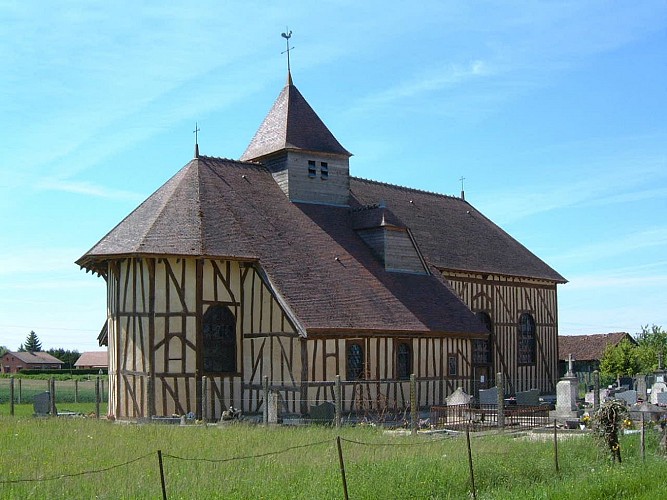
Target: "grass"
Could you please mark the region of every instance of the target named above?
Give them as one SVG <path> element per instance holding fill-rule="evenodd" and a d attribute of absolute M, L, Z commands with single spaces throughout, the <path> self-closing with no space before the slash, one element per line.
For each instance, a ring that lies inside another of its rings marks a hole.
<path fill-rule="evenodd" d="M 343 493 L 335 437 L 341 437 L 349 495 L 351 499 L 401 498 L 416 499 L 469 499 L 469 475 L 465 439 L 387 434 L 380 429 L 368 427 L 334 429 L 323 427 L 262 427 L 240 424 L 217 426 L 124 425 L 90 419 L 40 419 L 0 416 L 0 441 L 4 455 L 0 465 L 0 498 L 161 498 L 157 450 L 162 450 L 168 498 L 283 499 L 343 499 Z M 637 435 L 623 436 L 623 463 L 614 465 L 589 435 L 559 442 L 560 474 L 555 474 L 552 442 L 531 441 L 507 435 L 473 437 L 472 446 L 478 499 L 555 499 L 584 498 L 590 499 L 667 498 L 667 487 L 661 479 L 667 474 L 667 460 L 657 455 L 657 435 L 649 434 L 646 463 L 640 460 Z M 67 477 L 59 476 L 109 468 L 103 472 Z M 36 479 L 30 482 L 2 483 L 2 480 Z M 137 459 L 131 464 L 110 468 Z"/>

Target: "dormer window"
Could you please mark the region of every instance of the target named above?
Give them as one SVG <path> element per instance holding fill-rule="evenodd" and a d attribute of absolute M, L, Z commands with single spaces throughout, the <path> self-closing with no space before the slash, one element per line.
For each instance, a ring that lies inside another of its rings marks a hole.
<path fill-rule="evenodd" d="M 321 162 L 320 165 L 320 169 L 321 179 L 328 179 L 329 172 L 328 169 L 328 163 L 326 162 Z"/>
<path fill-rule="evenodd" d="M 316 169 L 316 162 L 313 160 L 309 160 L 308 163 L 308 176 L 312 178 L 316 177 L 317 172 Z"/>

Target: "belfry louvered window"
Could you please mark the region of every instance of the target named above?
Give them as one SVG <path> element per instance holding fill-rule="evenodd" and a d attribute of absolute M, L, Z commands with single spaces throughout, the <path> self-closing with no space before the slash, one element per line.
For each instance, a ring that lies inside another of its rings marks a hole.
<path fill-rule="evenodd" d="M 535 364 L 536 360 L 536 333 L 535 322 L 531 314 L 525 313 L 520 316 L 518 328 L 518 364 L 529 365 Z"/>
<path fill-rule="evenodd" d="M 312 178 L 316 177 L 317 174 L 316 163 L 314 160 L 309 160 L 308 163 L 308 176 Z"/>
<path fill-rule="evenodd" d="M 227 306 L 220 305 L 212 305 L 205 313 L 202 321 L 203 355 L 203 368 L 205 373 L 233 373 L 237 371 L 236 360 L 236 324 L 234 316 Z"/>

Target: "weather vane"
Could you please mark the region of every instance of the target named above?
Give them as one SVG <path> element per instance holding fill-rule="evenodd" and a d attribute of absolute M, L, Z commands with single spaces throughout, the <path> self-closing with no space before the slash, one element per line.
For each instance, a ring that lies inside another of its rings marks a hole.
<path fill-rule="evenodd" d="M 292 31 L 288 30 L 288 27 L 286 27 L 286 32 L 281 33 L 281 36 L 286 39 L 286 50 L 280 53 L 283 54 L 287 53 L 288 73 L 291 72 L 290 63 L 290 51 L 294 49 L 294 47 L 290 47 L 289 40 L 290 39 L 292 35 Z"/>

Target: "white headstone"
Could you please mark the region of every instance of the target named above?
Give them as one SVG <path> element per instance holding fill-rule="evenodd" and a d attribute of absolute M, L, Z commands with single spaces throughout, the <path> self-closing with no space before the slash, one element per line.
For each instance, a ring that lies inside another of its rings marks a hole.
<path fill-rule="evenodd" d="M 458 405 L 462 405 L 469 404 L 472 398 L 472 397 L 463 391 L 463 388 L 459 387 L 456 391 L 446 398 L 447 406 Z"/>

